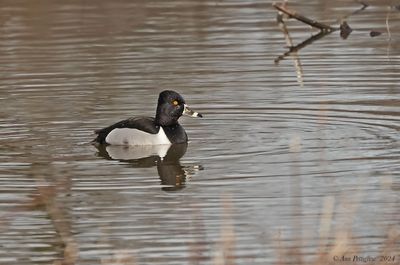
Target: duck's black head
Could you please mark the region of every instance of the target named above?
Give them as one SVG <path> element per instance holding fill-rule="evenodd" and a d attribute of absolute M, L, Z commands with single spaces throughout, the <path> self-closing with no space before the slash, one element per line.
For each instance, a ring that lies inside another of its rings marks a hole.
<path fill-rule="evenodd" d="M 202 117 L 202 115 L 196 112 L 191 111 L 187 106 L 184 99 L 181 95 L 174 91 L 170 90 L 165 90 L 160 93 L 157 106 L 155 121 L 158 125 L 165 126 L 169 126 L 173 125 L 178 124 L 178 120 L 182 114 L 186 114 L 193 117 Z"/>

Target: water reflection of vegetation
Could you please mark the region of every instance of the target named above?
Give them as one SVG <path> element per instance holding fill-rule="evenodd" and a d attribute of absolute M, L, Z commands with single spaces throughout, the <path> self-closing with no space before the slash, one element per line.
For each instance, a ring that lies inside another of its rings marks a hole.
<path fill-rule="evenodd" d="M 180 164 L 180 160 L 186 152 L 187 148 L 187 143 L 182 144 L 166 145 L 144 146 L 133 146 L 135 147 L 125 146 L 101 145 L 95 146 L 98 150 L 98 155 L 109 160 L 116 160 L 129 163 L 132 167 L 139 168 L 157 167 L 157 171 L 161 181 L 162 189 L 166 191 L 172 191 L 181 189 L 185 187 L 185 183 L 187 179 L 195 170 L 202 169 L 202 167 L 197 165 L 195 166 L 183 166 Z"/>

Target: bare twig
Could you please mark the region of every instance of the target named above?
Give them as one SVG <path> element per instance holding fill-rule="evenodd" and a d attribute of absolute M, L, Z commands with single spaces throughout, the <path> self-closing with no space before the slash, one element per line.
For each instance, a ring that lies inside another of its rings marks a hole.
<path fill-rule="evenodd" d="M 357 1 L 355 1 L 363 6 L 363 9 L 369 6 L 369 4 L 364 1 L 360 0 Z"/>
<path fill-rule="evenodd" d="M 336 30 L 336 29 L 330 26 L 320 22 L 311 19 L 300 14 L 295 11 L 294 11 L 287 9 L 285 5 L 274 3 L 273 6 L 279 11 L 284 13 L 290 17 L 294 18 L 302 22 L 315 28 L 317 28 L 322 31 L 329 32 Z"/>
<path fill-rule="evenodd" d="M 360 8 L 342 17 L 338 20 L 340 22 L 348 18 L 349 17 L 359 13 L 365 10 L 369 5 L 363 1 L 357 1 L 357 2 L 362 5 L 361 6 Z"/>

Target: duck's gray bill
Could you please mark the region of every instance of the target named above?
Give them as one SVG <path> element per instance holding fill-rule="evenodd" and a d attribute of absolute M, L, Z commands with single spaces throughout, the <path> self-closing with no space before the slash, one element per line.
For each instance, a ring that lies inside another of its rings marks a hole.
<path fill-rule="evenodd" d="M 183 114 L 188 115 L 186 116 L 197 117 L 203 117 L 203 115 L 199 113 L 192 110 L 185 104 L 184 106 L 184 110 Z"/>

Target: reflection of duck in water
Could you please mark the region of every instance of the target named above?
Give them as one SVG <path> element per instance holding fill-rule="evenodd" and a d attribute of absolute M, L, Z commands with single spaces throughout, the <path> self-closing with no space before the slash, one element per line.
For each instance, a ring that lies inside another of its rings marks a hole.
<path fill-rule="evenodd" d="M 187 177 L 184 168 L 180 165 L 179 160 L 186 152 L 188 137 L 183 127 L 178 123 L 178 119 L 184 114 L 194 117 L 202 117 L 202 115 L 189 109 L 186 104 L 182 96 L 173 91 L 165 90 L 159 96 L 155 118 L 149 117 L 145 117 L 131 118 L 121 121 L 110 126 L 96 131 L 97 136 L 92 142 L 96 144 L 99 151 L 99 155 L 109 159 L 114 159 L 124 161 L 128 161 L 136 167 L 145 167 L 157 166 L 158 171 L 162 184 L 174 186 L 175 189 L 181 187 Z"/>
<path fill-rule="evenodd" d="M 195 170 L 201 170 L 202 166 L 181 166 L 179 159 L 185 154 L 187 147 L 187 143 L 182 144 L 166 145 L 129 146 L 103 145 L 97 145 L 98 155 L 110 160 L 117 160 L 130 163 L 133 167 L 138 168 L 151 167 L 156 166 L 157 168 L 158 174 L 161 180 L 161 184 L 167 186 L 162 189 L 168 191 L 177 190 L 183 188 L 186 180 Z"/>

